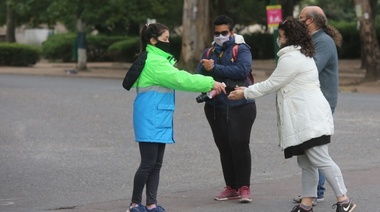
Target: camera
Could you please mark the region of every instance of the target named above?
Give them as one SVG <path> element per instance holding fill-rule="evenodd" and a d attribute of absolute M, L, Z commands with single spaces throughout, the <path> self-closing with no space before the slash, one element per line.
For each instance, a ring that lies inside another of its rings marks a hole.
<path fill-rule="evenodd" d="M 196 97 L 196 101 L 197 103 L 201 103 L 211 99 L 211 97 L 210 99 L 207 93 L 202 93 L 202 94 Z"/>

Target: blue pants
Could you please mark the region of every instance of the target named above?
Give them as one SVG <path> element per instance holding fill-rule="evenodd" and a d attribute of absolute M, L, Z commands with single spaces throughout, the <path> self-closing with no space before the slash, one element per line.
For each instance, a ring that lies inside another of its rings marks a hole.
<path fill-rule="evenodd" d="M 319 198 L 323 198 L 324 196 L 325 189 L 324 186 L 325 182 L 325 178 L 323 174 L 318 170 L 319 176 L 319 180 L 317 190 L 317 197 Z"/>

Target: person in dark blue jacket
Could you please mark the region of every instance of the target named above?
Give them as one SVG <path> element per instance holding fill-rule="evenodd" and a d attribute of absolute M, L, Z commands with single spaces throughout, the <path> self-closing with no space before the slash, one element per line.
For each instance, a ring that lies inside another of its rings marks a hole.
<path fill-rule="evenodd" d="M 238 199 L 243 203 L 252 202 L 250 191 L 251 163 L 251 153 L 249 145 L 250 143 L 251 129 L 256 117 L 256 105 L 254 100 L 246 100 L 232 101 L 227 99 L 228 91 L 227 94 L 220 94 L 205 102 L 204 111 L 212 131 L 215 143 L 219 151 L 223 174 L 225 182 L 225 189 L 213 199 L 220 201 L 234 199 Z M 197 68 L 197 73 L 208 76 L 212 76 L 215 80 L 226 84 L 226 90 L 233 90 L 235 87 L 252 85 L 251 71 L 252 59 L 250 48 L 244 41 L 243 36 L 234 34 L 232 19 L 225 15 L 221 15 L 214 20 L 214 41 L 212 47 L 204 50 L 199 64 Z"/>

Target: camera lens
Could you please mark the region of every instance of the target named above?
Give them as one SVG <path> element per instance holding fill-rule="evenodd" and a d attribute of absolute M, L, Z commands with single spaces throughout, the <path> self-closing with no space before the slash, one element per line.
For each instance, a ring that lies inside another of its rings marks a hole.
<path fill-rule="evenodd" d="M 204 102 L 207 98 L 208 100 L 207 94 L 206 93 L 202 93 L 202 94 L 196 97 L 196 102 L 199 103 Z"/>

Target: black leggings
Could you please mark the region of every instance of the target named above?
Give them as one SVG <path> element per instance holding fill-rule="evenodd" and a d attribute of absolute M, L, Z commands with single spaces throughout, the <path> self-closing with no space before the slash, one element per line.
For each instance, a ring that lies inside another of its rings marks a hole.
<path fill-rule="evenodd" d="M 252 126 L 256 117 L 256 106 L 254 102 L 249 104 L 229 109 L 228 113 L 222 110 L 215 109 L 213 106 L 205 105 L 205 113 L 211 128 L 215 142 L 220 154 L 222 169 L 226 185 L 232 188 L 237 189 L 243 186 L 250 186 L 251 168 L 251 154 L 249 145 Z"/>
<path fill-rule="evenodd" d="M 132 198 L 132 203 L 141 203 L 142 199 L 142 194 L 145 184 L 146 186 L 146 197 L 147 195 L 146 203 L 147 205 L 156 204 L 157 202 L 157 193 L 159 182 L 160 170 L 162 166 L 165 148 L 165 144 L 161 143 L 156 143 L 140 142 L 139 145 L 141 160 L 140 165 L 135 174 L 134 180 L 134 184 Z"/>

